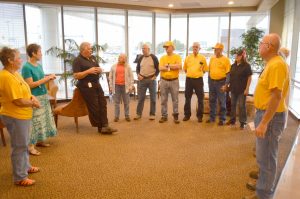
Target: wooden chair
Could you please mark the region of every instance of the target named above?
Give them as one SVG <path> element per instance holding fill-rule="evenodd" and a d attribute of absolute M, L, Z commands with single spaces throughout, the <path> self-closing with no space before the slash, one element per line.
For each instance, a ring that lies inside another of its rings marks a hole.
<path fill-rule="evenodd" d="M 56 125 L 57 127 L 58 121 L 58 115 L 60 115 L 70 117 L 74 117 L 74 120 L 76 125 L 76 129 L 78 132 L 78 117 L 80 117 L 88 115 L 88 110 L 86 106 L 85 102 L 78 88 L 75 88 L 72 100 L 68 103 L 67 104 L 56 107 L 53 112 L 54 112 L 54 117 Z"/>
<path fill-rule="evenodd" d="M 51 80 L 45 84 L 46 87 L 48 92 L 49 100 L 52 110 L 53 109 L 56 107 L 57 103 L 56 96 L 58 91 L 58 87 L 55 83 L 54 80 Z"/>

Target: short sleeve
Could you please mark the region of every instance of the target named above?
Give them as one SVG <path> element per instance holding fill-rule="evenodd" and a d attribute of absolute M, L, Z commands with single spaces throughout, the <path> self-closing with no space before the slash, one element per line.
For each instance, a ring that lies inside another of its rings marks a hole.
<path fill-rule="evenodd" d="M 212 56 L 209 61 L 208 70 L 209 71 L 213 62 L 214 58 Z"/>
<path fill-rule="evenodd" d="M 209 70 L 206 59 L 204 56 L 202 60 L 203 62 L 203 71 L 208 71 Z"/>
<path fill-rule="evenodd" d="M 180 66 L 180 70 L 182 67 L 182 60 L 180 56 L 178 54 L 176 61 Z"/>
<path fill-rule="evenodd" d="M 230 72 L 231 66 L 230 61 L 227 57 L 225 60 L 225 62 L 226 74 Z"/>
<path fill-rule="evenodd" d="M 186 57 L 184 63 L 183 69 L 186 70 L 187 70 L 187 66 L 188 58 L 190 57 Z"/>
<path fill-rule="evenodd" d="M 164 57 L 165 56 L 161 57 L 159 61 L 159 65 L 160 67 L 165 65 L 164 61 Z"/>
<path fill-rule="evenodd" d="M 25 64 L 22 69 L 22 75 L 24 79 L 31 78 L 32 78 L 32 73 L 30 68 Z"/>
<path fill-rule="evenodd" d="M 247 65 L 246 74 L 247 76 L 251 76 L 253 74 L 251 68 L 251 67 L 248 63 Z"/>
<path fill-rule="evenodd" d="M 21 87 L 19 84 L 19 82 L 17 82 L 11 79 L 7 79 L 5 84 L 3 84 L 4 88 L 3 89 L 5 94 L 8 99 L 12 101 L 18 99 L 25 97 L 23 95 L 23 93 Z"/>
<path fill-rule="evenodd" d="M 275 64 L 274 66 L 273 64 L 272 70 L 269 71 L 268 77 L 269 81 L 269 85 L 268 89 L 272 89 L 276 88 L 280 90 L 283 90 L 287 75 L 287 71 L 285 70 L 285 66 L 282 64 Z"/>
<path fill-rule="evenodd" d="M 83 72 L 81 71 L 80 60 L 78 58 L 76 58 L 73 63 L 72 65 L 73 73 Z"/>

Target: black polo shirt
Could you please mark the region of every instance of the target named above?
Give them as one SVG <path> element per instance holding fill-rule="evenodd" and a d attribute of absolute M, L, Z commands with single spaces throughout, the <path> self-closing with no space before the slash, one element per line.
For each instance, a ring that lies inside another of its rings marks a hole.
<path fill-rule="evenodd" d="M 85 71 L 93 67 L 100 67 L 96 60 L 94 56 L 92 56 L 88 59 L 84 57 L 80 54 L 79 56 L 74 59 L 72 67 L 73 68 L 73 72 L 76 73 Z M 78 79 L 78 84 L 92 82 L 92 83 L 96 83 L 100 81 L 99 80 L 100 75 L 98 74 L 88 74 L 87 76 L 79 80 Z"/>
<path fill-rule="evenodd" d="M 235 62 L 234 64 L 232 64 L 230 72 L 230 91 L 235 94 L 242 94 L 246 88 L 248 79 L 248 77 L 253 74 L 252 73 L 251 66 L 247 63 L 242 63 L 239 65 L 238 66 Z"/>

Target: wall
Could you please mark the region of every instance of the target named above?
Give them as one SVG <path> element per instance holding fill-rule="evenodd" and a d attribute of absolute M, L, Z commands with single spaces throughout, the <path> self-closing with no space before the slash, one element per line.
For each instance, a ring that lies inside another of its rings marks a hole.
<path fill-rule="evenodd" d="M 276 33 L 280 35 L 280 38 L 282 35 L 283 26 L 284 20 L 284 9 L 283 9 L 285 6 L 285 0 L 280 0 L 271 8 L 270 15 L 270 33 Z"/>

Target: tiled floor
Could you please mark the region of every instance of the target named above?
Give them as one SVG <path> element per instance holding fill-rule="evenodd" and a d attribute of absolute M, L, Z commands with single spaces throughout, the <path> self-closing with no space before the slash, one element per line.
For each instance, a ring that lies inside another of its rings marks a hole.
<path fill-rule="evenodd" d="M 298 130 L 298 134 L 297 141 L 295 144 L 293 151 L 292 151 L 284 169 L 284 170 L 280 179 L 276 190 L 274 199 L 286 199 L 284 198 L 293 199 L 299 199 L 300 197 L 300 186 L 299 188 L 300 182 L 300 139 L 299 134 L 300 130 Z"/>

